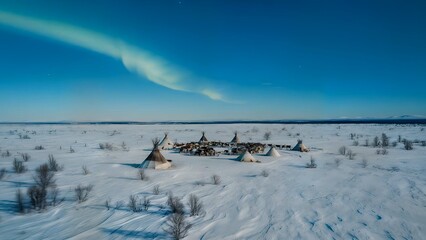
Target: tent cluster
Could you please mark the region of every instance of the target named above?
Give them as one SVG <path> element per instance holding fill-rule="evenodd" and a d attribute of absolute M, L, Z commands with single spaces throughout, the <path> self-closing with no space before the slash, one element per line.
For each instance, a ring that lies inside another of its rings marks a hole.
<path fill-rule="evenodd" d="M 157 138 L 153 140 L 153 150 L 149 155 L 142 163 L 139 167 L 142 168 L 167 169 L 171 167 L 171 160 L 166 160 L 159 150 L 167 150 L 179 147 L 181 152 L 191 153 L 195 155 L 204 156 L 213 156 L 219 153 L 212 147 L 215 146 L 226 147 L 232 146 L 231 152 L 225 149 L 225 153 L 230 154 L 239 154 L 236 160 L 244 162 L 260 162 L 255 159 L 251 153 L 256 153 L 263 152 L 266 145 L 259 143 L 240 143 L 237 131 L 233 138 L 229 143 L 215 142 L 209 142 L 206 137 L 204 132 L 202 132 L 202 136 L 198 142 L 194 142 L 183 144 L 174 144 L 169 138 L 167 132 L 161 142 Z M 310 150 L 303 144 L 302 140 L 298 140 L 298 143 L 290 150 L 303 152 L 307 152 Z M 271 146 L 269 150 L 264 156 L 279 157 L 281 156 L 274 145 L 269 145 Z"/>

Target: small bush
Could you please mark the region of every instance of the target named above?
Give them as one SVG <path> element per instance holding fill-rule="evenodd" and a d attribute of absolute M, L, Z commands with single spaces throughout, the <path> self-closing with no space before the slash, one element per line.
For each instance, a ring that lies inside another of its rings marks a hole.
<path fill-rule="evenodd" d="M 407 150 L 412 150 L 413 149 L 413 145 L 412 141 L 407 140 L 405 141 L 404 142 L 404 149 Z"/>
<path fill-rule="evenodd" d="M 109 209 L 110 211 L 111 204 L 111 200 L 109 197 L 107 200 L 106 199 L 104 204 L 108 211 Z"/>
<path fill-rule="evenodd" d="M 54 176 L 54 172 L 50 171 L 48 164 L 41 164 L 36 170 L 36 175 L 33 177 L 36 184 L 36 185 L 45 190 L 46 189 L 49 187 L 54 186 L 55 182 Z"/>
<path fill-rule="evenodd" d="M 31 205 L 34 209 L 39 210 L 45 209 L 46 205 L 46 201 L 47 195 L 46 189 L 44 189 L 38 186 L 33 186 L 28 189 L 27 194 L 28 195 L 30 199 Z"/>
<path fill-rule="evenodd" d="M 90 193 L 93 189 L 93 185 L 91 184 L 85 186 L 83 185 L 79 185 L 74 189 L 75 191 L 76 200 L 80 203 L 86 201 L 88 198 Z"/>
<path fill-rule="evenodd" d="M 84 175 L 88 175 L 90 172 L 85 164 L 84 166 L 83 164 L 82 169 L 82 174 Z"/>
<path fill-rule="evenodd" d="M 204 208 L 202 203 L 198 197 L 196 195 L 192 194 L 191 194 L 189 198 L 188 204 L 190 209 L 190 216 L 197 216 L 203 213 L 203 208 Z"/>
<path fill-rule="evenodd" d="M 70 147 L 70 153 L 75 153 L 75 151 L 72 147 L 71 145 Z"/>
<path fill-rule="evenodd" d="M 126 151 L 129 150 L 125 142 L 123 141 L 121 145 L 122 150 Z"/>
<path fill-rule="evenodd" d="M 176 213 L 183 214 L 184 212 L 184 206 L 180 199 L 178 197 L 174 197 L 172 193 L 170 192 L 168 196 L 167 205 L 169 206 L 172 213 Z"/>
<path fill-rule="evenodd" d="M 21 174 L 19 173 L 23 173 L 27 171 L 27 169 L 24 165 L 22 161 L 19 161 L 19 160 L 15 158 L 13 162 L 13 169 L 16 173 Z"/>
<path fill-rule="evenodd" d="M 144 170 L 142 169 L 141 168 L 138 172 L 138 175 L 137 173 L 138 179 L 139 179 L 143 181 L 147 181 L 149 178 L 146 174 Z"/>
<path fill-rule="evenodd" d="M 45 148 L 41 145 L 37 145 L 39 146 L 35 146 L 35 150 L 44 150 Z"/>
<path fill-rule="evenodd" d="M 359 144 L 360 143 L 356 140 L 354 141 L 353 142 L 353 146 L 358 146 Z"/>
<path fill-rule="evenodd" d="M 105 150 L 111 150 L 109 151 L 113 150 L 113 144 L 109 143 L 100 143 L 99 145 L 100 149 Z"/>
<path fill-rule="evenodd" d="M 422 147 L 426 146 L 426 141 L 421 141 L 421 146 L 424 146 Z"/>
<path fill-rule="evenodd" d="M 268 177 L 269 176 L 269 172 L 267 170 L 263 170 L 262 169 L 261 176 L 266 177 Z"/>
<path fill-rule="evenodd" d="M 361 165 L 364 169 L 365 168 L 368 166 L 368 161 L 365 159 L 363 159 L 361 163 Z"/>
<path fill-rule="evenodd" d="M 125 202 L 124 204 L 124 201 L 117 201 L 115 204 L 115 209 L 119 210 L 120 209 L 124 206 Z"/>
<path fill-rule="evenodd" d="M 2 157 L 10 157 L 11 156 L 11 152 L 10 154 L 9 150 L 6 150 L 6 152 L 2 153 Z"/>
<path fill-rule="evenodd" d="M 221 183 L 221 179 L 220 176 L 216 175 L 214 175 L 210 178 L 212 179 L 212 183 L 215 185 L 219 185 Z"/>
<path fill-rule="evenodd" d="M 399 142 L 394 141 L 393 143 L 392 141 L 392 147 L 396 147 L 398 143 Z"/>
<path fill-rule="evenodd" d="M 317 166 L 317 165 L 314 159 L 311 157 L 310 163 L 308 163 L 306 164 L 306 168 L 316 168 Z"/>
<path fill-rule="evenodd" d="M 265 132 L 264 136 L 264 140 L 270 140 L 271 134 L 271 132 Z"/>
<path fill-rule="evenodd" d="M 62 202 L 58 200 L 59 193 L 59 189 L 55 187 L 52 187 L 49 192 L 50 197 L 51 201 L 51 205 L 54 206 L 55 206 L 60 202 Z"/>
<path fill-rule="evenodd" d="M 22 153 L 21 156 L 24 162 L 30 161 L 28 160 L 32 157 L 27 153 Z"/>
<path fill-rule="evenodd" d="M 148 210 L 151 205 L 151 203 L 150 199 L 148 199 L 145 195 L 144 198 L 142 205 L 145 211 L 149 211 Z"/>
<path fill-rule="evenodd" d="M 365 139 L 365 145 L 363 146 L 368 147 L 369 145 L 369 139 Z"/>
<path fill-rule="evenodd" d="M 378 137 L 376 136 L 373 140 L 372 146 L 375 147 L 379 147 L 380 146 L 380 142 Z"/>
<path fill-rule="evenodd" d="M 388 147 L 389 145 L 389 137 L 384 133 L 382 133 L 382 143 L 381 141 L 382 147 Z"/>
<path fill-rule="evenodd" d="M 159 185 L 155 185 L 153 188 L 153 194 L 155 195 L 159 195 L 160 193 L 160 189 Z"/>
<path fill-rule="evenodd" d="M 20 189 L 18 189 L 16 193 L 16 202 L 17 212 L 20 213 L 25 213 L 24 198 L 24 197 Z"/>
<path fill-rule="evenodd" d="M 140 212 L 142 210 L 141 205 L 139 198 L 135 195 L 130 195 L 129 198 L 128 206 L 131 211 L 136 212 Z"/>
<path fill-rule="evenodd" d="M 2 180 L 6 174 L 6 170 L 7 169 L 3 168 L 1 169 L 0 170 L 0 180 Z"/>
<path fill-rule="evenodd" d="M 349 159 L 349 160 L 353 160 L 355 158 L 356 154 L 356 152 L 355 154 L 352 150 L 348 149 L 347 151 L 347 155 Z"/>
<path fill-rule="evenodd" d="M 337 166 L 338 168 L 341 164 L 342 160 L 340 159 L 335 159 L 336 168 Z"/>
<path fill-rule="evenodd" d="M 184 214 L 176 213 L 171 215 L 166 223 L 166 228 L 164 229 L 163 230 L 170 235 L 171 238 L 175 240 L 179 240 L 185 238 L 188 234 L 189 229 L 193 226 L 187 222 L 186 222 Z"/>
<path fill-rule="evenodd" d="M 63 170 L 63 166 L 60 166 L 57 162 L 53 155 L 51 154 L 49 154 L 48 159 L 48 165 L 50 170 L 54 172 L 61 171 Z"/>
<path fill-rule="evenodd" d="M 346 146 L 343 146 L 339 148 L 339 154 L 344 155 L 346 155 L 347 150 Z"/>

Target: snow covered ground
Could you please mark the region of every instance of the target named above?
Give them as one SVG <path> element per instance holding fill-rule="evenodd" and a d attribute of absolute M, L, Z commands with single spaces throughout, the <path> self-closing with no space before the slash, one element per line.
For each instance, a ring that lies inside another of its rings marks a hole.
<path fill-rule="evenodd" d="M 206 215 L 186 218 L 193 225 L 186 239 L 424 239 L 426 232 L 426 147 L 414 142 L 414 150 L 406 151 L 401 142 L 395 147 L 389 147 L 387 155 L 377 155 L 377 148 L 363 146 L 367 138 L 371 144 L 374 137 L 386 133 L 392 142 L 397 141 L 398 135 L 409 140 L 426 140 L 426 131 L 423 126 L 407 125 L 349 125 L 225 124 L 221 125 L 0 125 L 0 150 L 2 154 L 9 150 L 12 156 L 0 158 L 0 168 L 6 168 L 7 174 L 0 182 L 0 239 L 167 239 L 163 229 L 169 213 L 166 203 L 169 190 L 186 204 L 191 193 L 200 197 L 204 205 Z M 167 159 L 173 160 L 173 168 L 168 170 L 147 170 L 148 181 L 137 180 L 137 170 L 134 166 L 140 164 L 150 152 L 152 137 L 163 137 L 163 132 L 168 132 L 171 139 L 181 142 L 198 141 L 203 130 L 209 140 L 230 141 L 237 130 L 242 141 L 295 145 L 300 138 L 312 152 L 304 153 L 280 150 L 281 157 L 276 158 L 254 155 L 262 163 L 244 163 L 235 161 L 236 156 L 200 157 L 183 155 L 171 150 L 162 152 Z M 65 169 L 55 174 L 57 186 L 64 201 L 57 206 L 49 206 L 45 211 L 39 212 L 32 210 L 25 214 L 16 213 L 15 193 L 19 187 L 25 194 L 27 188 L 34 184 L 33 176 L 36 167 L 47 161 L 49 153 L 53 155 Z M 131 212 L 126 205 L 130 194 L 136 194 L 141 198 L 147 196 L 153 205 L 149 210 L 136 213 Z M 79 184 L 93 184 L 94 188 L 88 200 L 82 203 L 75 202 L 74 188 Z M 24 165 L 30 170 L 22 174 L 12 172 L 12 160 L 20 157 L 19 153 L 30 153 L 31 159 Z M 357 154 L 352 161 L 338 153 L 341 146 L 346 146 Z M 111 151 L 99 149 L 99 143 L 114 143 L 115 149 Z M 304 168 L 312 156 L 319 166 L 314 169 Z M 214 174 L 220 175 L 222 182 L 218 185 L 213 185 L 210 178 Z M 349 133 L 358 133 L 359 146 L 354 146 Z M 151 191 L 156 184 L 160 186 L 160 195 L 154 195 Z M 104 205 L 106 199 L 110 199 L 113 206 L 109 211 Z M 82 165 L 86 165 L 91 173 L 87 175 L 82 174 Z M 271 132 L 270 141 L 263 140 L 264 132 Z M 28 134 L 31 139 L 20 139 L 18 133 Z M 122 200 L 125 204 L 116 210 L 115 204 Z M 262 169 L 270 172 L 268 177 L 261 176 Z M 128 151 L 121 149 L 123 140 L 128 147 Z M 45 150 L 34 150 L 36 145 L 42 145 Z M 362 166 L 363 158 L 367 160 L 367 167 Z M 342 159 L 339 167 L 336 163 L 336 159 Z M 70 153 L 70 146 L 74 149 L 76 153 Z"/>

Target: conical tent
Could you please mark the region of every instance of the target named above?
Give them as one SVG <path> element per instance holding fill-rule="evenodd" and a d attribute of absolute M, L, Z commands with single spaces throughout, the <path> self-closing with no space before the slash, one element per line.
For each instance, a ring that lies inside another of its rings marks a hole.
<path fill-rule="evenodd" d="M 298 140 L 298 142 L 294 148 L 292 150 L 294 151 L 307 152 L 310 150 L 303 144 L 302 140 Z"/>
<path fill-rule="evenodd" d="M 275 146 L 271 146 L 270 150 L 266 153 L 266 156 L 279 157 L 281 156 L 279 152 L 276 150 Z"/>
<path fill-rule="evenodd" d="M 240 141 L 237 133 L 236 131 L 234 137 L 231 141 L 231 143 L 240 143 Z"/>
<path fill-rule="evenodd" d="M 202 136 L 199 141 L 199 143 L 206 142 L 208 142 L 207 138 L 205 136 L 205 132 L 202 132 Z"/>
<path fill-rule="evenodd" d="M 169 139 L 168 134 L 169 133 L 165 133 L 165 135 L 163 139 L 159 145 L 158 148 L 161 149 L 165 150 L 170 149 L 172 149 L 174 145 L 174 143 Z"/>
<path fill-rule="evenodd" d="M 140 168 L 162 169 L 167 169 L 171 167 L 171 164 L 165 158 L 161 153 L 159 148 L 158 147 L 159 140 L 154 138 L 153 143 L 154 146 L 152 151 L 148 156 L 141 164 L 139 167 Z"/>
<path fill-rule="evenodd" d="M 246 150 L 246 151 L 237 158 L 238 161 L 247 162 L 257 162 L 255 158 Z"/>

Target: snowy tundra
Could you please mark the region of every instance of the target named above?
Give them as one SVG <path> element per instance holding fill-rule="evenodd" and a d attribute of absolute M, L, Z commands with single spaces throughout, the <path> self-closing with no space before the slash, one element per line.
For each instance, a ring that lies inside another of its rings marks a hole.
<path fill-rule="evenodd" d="M 165 125 L 27 125 L 1 124 L 0 129 L 0 169 L 6 169 L 0 181 L 0 239 L 169 239 L 164 230 L 171 211 L 166 203 L 169 194 L 179 197 L 185 205 L 185 220 L 192 225 L 185 239 L 426 239 L 426 148 L 424 142 L 426 138 L 425 125 L 333 124 L 255 124 Z M 209 140 L 228 142 L 232 139 L 234 131 L 238 131 L 241 142 L 255 142 L 296 145 L 298 138 L 311 150 L 306 153 L 277 149 L 282 156 L 277 158 L 254 154 L 259 163 L 249 163 L 234 161 L 237 156 L 221 155 L 213 157 L 192 156 L 172 150 L 162 150 L 161 154 L 172 161 L 173 168 L 166 170 L 145 169 L 148 180 L 139 180 L 137 167 L 151 152 L 151 140 L 156 137 L 162 138 L 164 132 L 168 132 L 171 139 L 178 142 L 198 141 L 203 130 Z M 55 173 L 56 185 L 59 192 L 58 203 L 43 210 L 32 209 L 27 194 L 27 189 L 34 185 L 35 168 L 47 162 L 49 153 L 53 155 L 57 161 L 64 169 Z M 129 195 L 135 195 L 140 199 L 146 197 L 152 202 L 147 211 L 133 212 L 128 208 Z M 190 193 L 199 197 L 204 207 L 204 214 L 197 216 L 189 216 L 187 203 Z M 94 184 L 86 202 L 76 202 L 75 188 L 80 184 L 85 185 Z M 22 162 L 29 171 L 19 174 L 14 172 L 11 165 L 14 159 L 22 160 L 22 153 L 29 153 L 30 160 Z M 390 144 L 383 153 L 383 147 L 371 147 L 376 135 L 381 140 L 382 133 L 388 135 Z M 24 195 L 25 213 L 18 213 L 16 193 L 19 188 Z M 356 154 L 350 158 L 340 153 L 343 145 Z M 412 150 L 405 150 L 403 139 L 413 141 Z M 113 149 L 100 149 L 99 143 L 112 143 Z M 315 160 L 318 168 L 305 168 L 311 158 Z M 215 174 L 220 177 L 221 182 L 215 186 L 210 178 Z M 159 194 L 153 194 L 153 187 L 159 185 Z M 89 174 L 82 174 L 82 166 L 86 166 Z M 108 199 L 111 206 L 109 210 L 104 204 Z M 42 150 L 36 150 L 35 146 L 43 146 Z"/>

